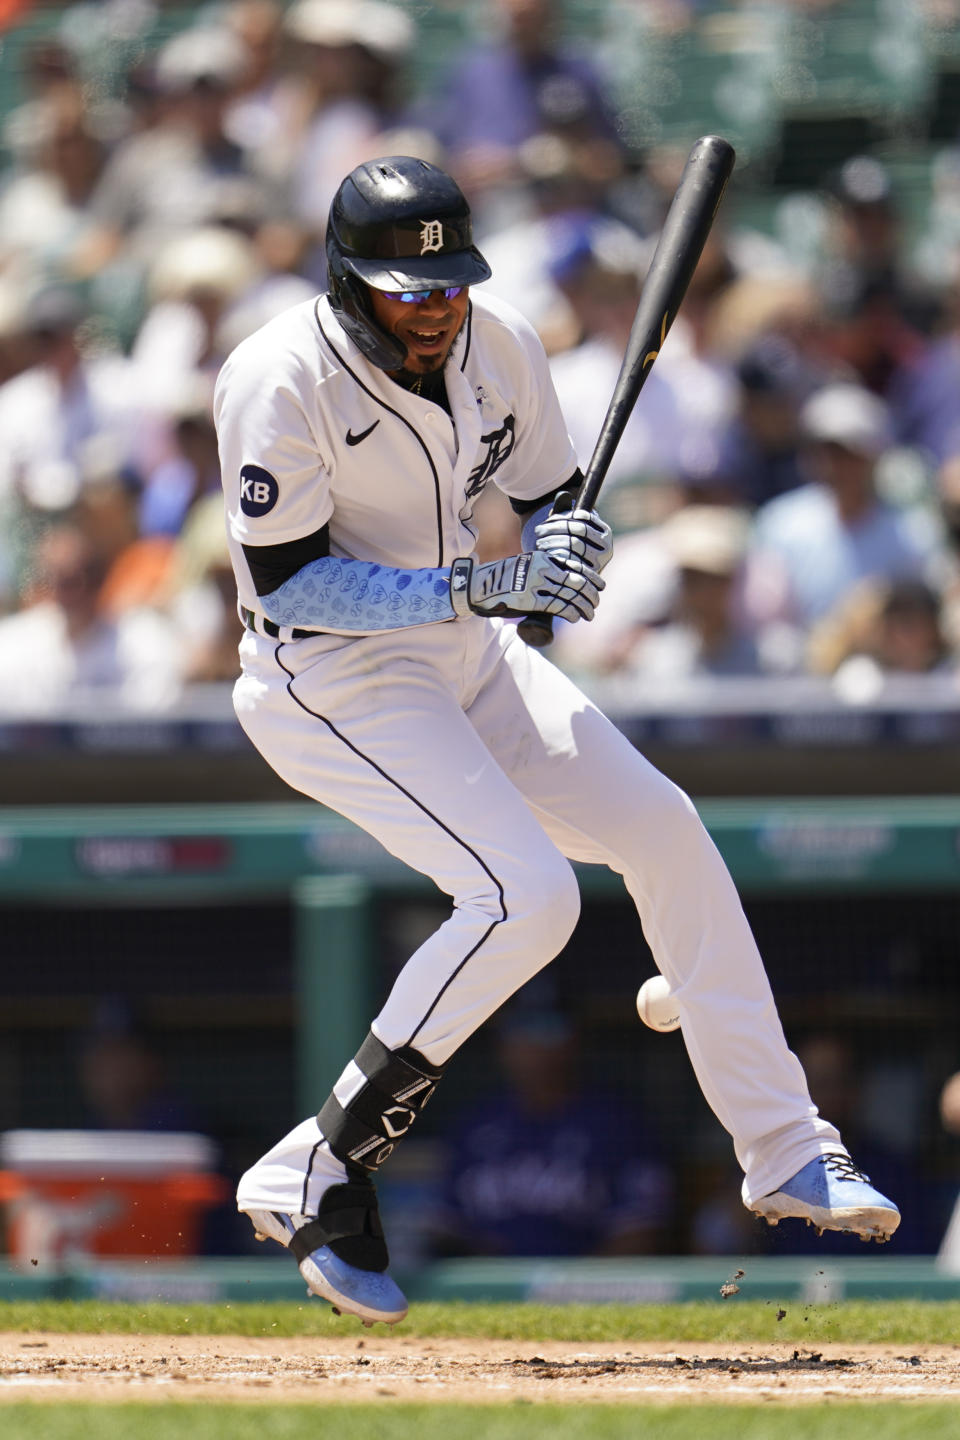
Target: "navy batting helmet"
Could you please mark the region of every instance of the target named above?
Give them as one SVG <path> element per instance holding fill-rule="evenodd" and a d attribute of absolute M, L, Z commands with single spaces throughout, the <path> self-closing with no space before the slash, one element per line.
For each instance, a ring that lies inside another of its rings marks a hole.
<path fill-rule="evenodd" d="M 469 204 L 454 179 L 428 161 L 407 156 L 392 156 L 359 164 L 342 182 L 332 202 L 326 236 L 329 299 L 342 326 L 373 365 L 388 370 L 400 368 L 407 354 L 404 346 L 375 323 L 365 286 L 388 291 L 441 289 L 478 283 L 491 275 L 490 268 L 473 242 Z"/>

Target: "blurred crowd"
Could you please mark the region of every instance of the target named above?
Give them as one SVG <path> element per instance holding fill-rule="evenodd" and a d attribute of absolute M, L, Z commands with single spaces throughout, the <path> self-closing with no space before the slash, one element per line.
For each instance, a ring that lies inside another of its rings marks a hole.
<path fill-rule="evenodd" d="M 378 154 L 417 153 L 452 170 L 472 202 L 478 240 L 494 271 L 487 287 L 525 312 L 543 338 L 581 465 L 587 464 L 606 409 L 648 263 L 687 149 L 630 142 L 617 102 L 601 5 L 595 47 L 568 33 L 560 0 L 503 0 L 436 7 L 458 19 L 457 36 L 425 79 L 421 31 L 437 17 L 385 0 L 235 0 L 201 6 L 176 29 L 151 0 L 77 0 L 25 54 L 21 100 L 3 119 L 0 235 L 0 710 L 28 715 L 99 704 L 107 691 L 135 710 L 161 712 L 192 686 L 233 680 L 239 627 L 225 541 L 211 398 L 216 371 L 231 348 L 274 314 L 324 289 L 323 228 L 333 190 L 355 163 Z M 844 699 L 867 703 L 888 685 L 932 675 L 954 684 L 960 645 L 960 241 L 919 265 L 891 171 L 873 154 L 856 154 L 821 177 L 814 240 L 800 247 L 739 222 L 734 185 L 612 465 L 602 507 L 619 535 L 603 602 L 593 625 L 560 628 L 554 657 L 586 682 L 613 674 L 653 690 L 698 676 L 826 676 Z M 516 548 L 513 514 L 491 487 L 479 507 L 485 558 Z M 647 4 L 648 26 L 695 23 L 696 6 Z M 960 168 L 949 146 L 940 171 L 949 180 Z"/>

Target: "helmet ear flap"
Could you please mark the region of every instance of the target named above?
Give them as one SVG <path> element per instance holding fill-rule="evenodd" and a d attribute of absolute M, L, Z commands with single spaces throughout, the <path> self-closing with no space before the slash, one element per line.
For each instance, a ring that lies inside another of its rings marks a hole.
<path fill-rule="evenodd" d="M 377 324 L 372 314 L 365 285 L 356 277 L 346 271 L 340 278 L 335 291 L 331 287 L 330 302 L 342 327 L 371 363 L 382 369 L 389 371 L 402 368 L 407 356 L 407 347 Z"/>

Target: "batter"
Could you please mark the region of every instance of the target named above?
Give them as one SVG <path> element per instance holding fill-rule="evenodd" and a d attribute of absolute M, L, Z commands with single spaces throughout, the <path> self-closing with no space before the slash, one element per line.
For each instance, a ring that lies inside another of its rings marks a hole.
<path fill-rule="evenodd" d="M 329 294 L 285 312 L 242 343 L 223 365 L 215 400 L 230 544 L 245 629 L 234 707 L 251 742 L 288 785 L 351 819 L 452 898 L 451 915 L 406 963 L 363 1043 L 319 1111 L 296 1126 L 241 1177 L 237 1200 L 258 1231 L 291 1249 L 311 1290 L 367 1322 L 402 1320 L 407 1303 L 391 1276 L 371 1177 L 416 1119 L 457 1049 L 500 1005 L 564 947 L 579 916 L 579 892 L 570 860 L 605 864 L 624 878 L 657 965 L 675 994 L 689 1056 L 707 1101 L 730 1134 L 744 1174 L 743 1203 L 772 1222 L 789 1216 L 883 1240 L 898 1226 L 899 1212 L 853 1164 L 836 1129 L 813 1107 L 799 1062 L 787 1047 L 766 975 L 731 879 L 687 796 L 657 771 L 547 657 L 518 638 L 515 616 L 540 612 L 577 622 L 593 618 L 613 540 L 599 514 L 569 507 L 580 477 L 541 344 L 530 326 L 506 304 L 469 289 L 491 273 L 473 242 L 468 204 L 448 174 L 414 157 L 389 157 L 356 167 L 333 200 L 327 234 Z M 490 482 L 500 486 L 523 521 L 521 554 L 488 565 L 477 563 L 473 504 Z"/>

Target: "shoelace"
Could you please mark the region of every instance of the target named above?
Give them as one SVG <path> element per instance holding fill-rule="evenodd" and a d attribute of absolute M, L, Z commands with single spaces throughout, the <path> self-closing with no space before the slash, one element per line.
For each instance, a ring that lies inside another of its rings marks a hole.
<path fill-rule="evenodd" d="M 843 1180 L 860 1181 L 869 1184 L 869 1177 L 857 1167 L 850 1156 L 838 1153 L 828 1153 L 820 1157 L 821 1161 L 827 1168 L 835 1173 Z"/>

